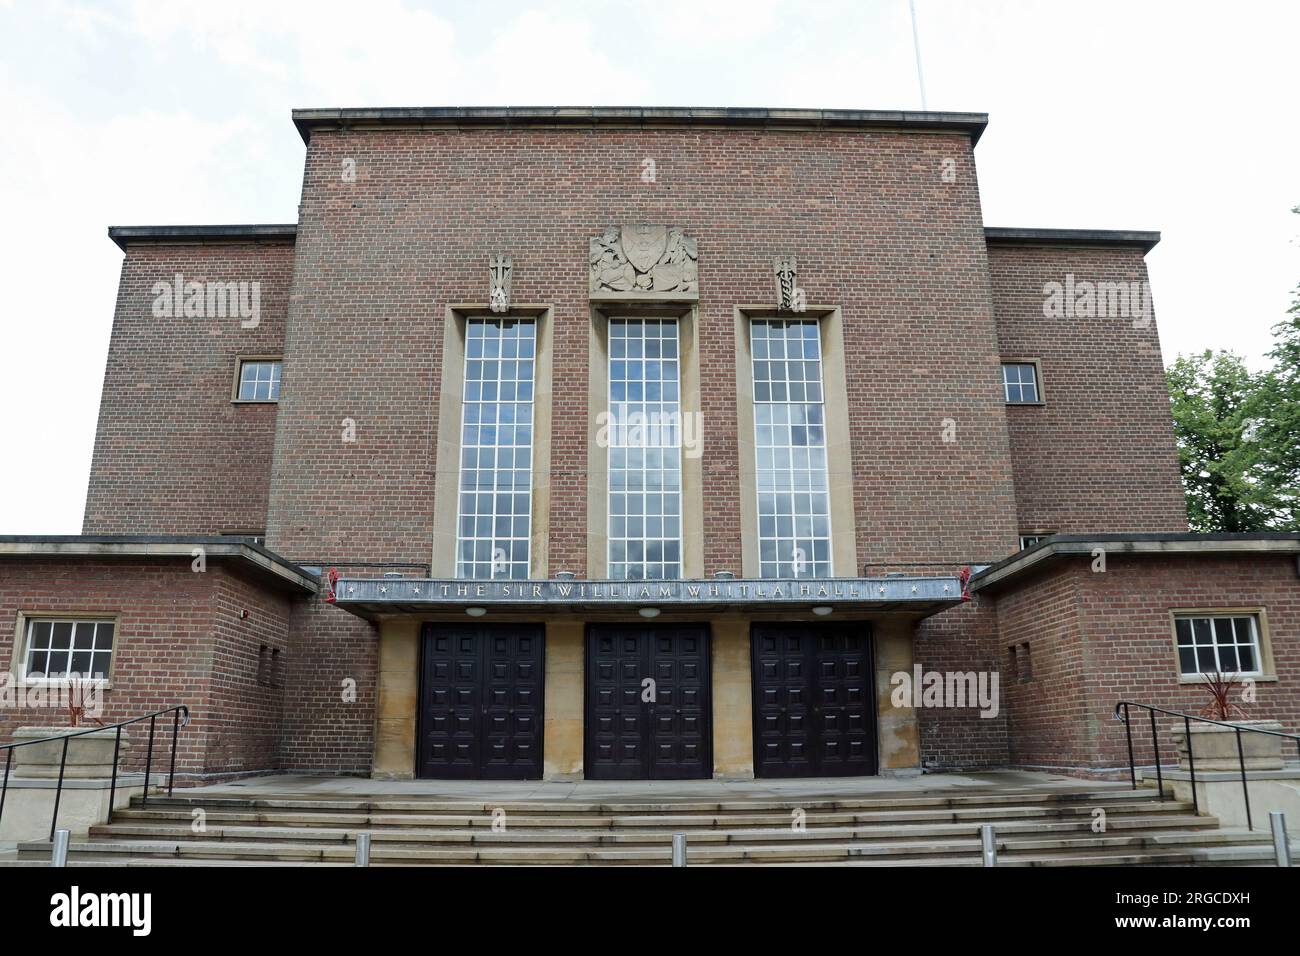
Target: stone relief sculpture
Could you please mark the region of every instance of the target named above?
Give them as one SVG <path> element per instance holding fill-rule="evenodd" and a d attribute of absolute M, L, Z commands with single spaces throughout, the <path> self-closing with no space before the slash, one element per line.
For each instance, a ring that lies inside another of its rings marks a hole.
<path fill-rule="evenodd" d="M 504 255 L 491 256 L 489 261 L 490 273 L 490 281 L 489 302 L 493 312 L 504 313 L 509 311 L 512 271 L 512 259 Z"/>
<path fill-rule="evenodd" d="M 797 263 L 796 256 L 777 256 L 774 261 L 774 273 L 776 282 L 778 311 L 796 311 L 797 275 Z"/>
<path fill-rule="evenodd" d="M 680 228 L 645 224 L 610 227 L 590 240 L 590 292 L 594 297 L 606 293 L 632 294 L 636 293 L 694 295 L 698 292 L 698 256 L 696 240 L 686 236 Z"/>

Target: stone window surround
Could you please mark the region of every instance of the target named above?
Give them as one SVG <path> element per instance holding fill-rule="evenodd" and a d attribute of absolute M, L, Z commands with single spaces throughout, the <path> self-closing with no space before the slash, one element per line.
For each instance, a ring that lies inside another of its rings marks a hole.
<path fill-rule="evenodd" d="M 1260 673 L 1248 675 L 1246 679 L 1258 682 L 1274 682 L 1278 681 L 1275 667 L 1267 618 L 1266 608 L 1262 606 L 1241 606 L 1237 607 L 1193 607 L 1171 608 L 1169 612 L 1169 630 L 1173 657 L 1172 662 L 1179 684 L 1205 686 L 1203 675 L 1189 675 L 1182 672 L 1178 651 L 1176 620 L 1182 617 L 1252 616 L 1256 619 L 1260 661 Z"/>
<path fill-rule="evenodd" d="M 112 690 L 122 640 L 121 615 L 118 611 L 63 609 L 28 609 L 19 611 L 16 615 L 15 632 L 11 653 L 9 672 L 12 676 L 14 687 L 63 687 L 68 685 L 68 678 L 52 678 L 32 679 L 27 676 L 25 666 L 27 655 L 28 623 L 34 620 L 49 619 L 83 622 L 112 623 L 114 627 L 108 674 L 103 681 L 92 681 L 104 690 Z"/>
<path fill-rule="evenodd" d="M 241 399 L 239 394 L 243 367 L 246 363 L 267 362 L 281 362 L 281 376 L 283 376 L 283 355 L 277 354 L 240 354 L 235 357 L 231 399 L 231 404 L 257 405 L 278 404 L 280 398 L 266 399 Z M 281 389 L 283 389 L 283 378 L 281 378 Z"/>
<path fill-rule="evenodd" d="M 506 312 L 493 312 L 490 303 L 448 304 L 445 311 L 442 339 L 442 369 L 437 412 L 438 426 L 431 577 L 455 578 L 456 569 L 462 414 L 467 324 L 468 318 L 531 318 L 536 324 L 533 404 L 534 410 L 531 504 L 532 513 L 529 570 L 529 578 L 549 577 L 548 545 L 550 504 L 553 336 L 553 307 L 548 304 L 515 304 Z"/>
<path fill-rule="evenodd" d="M 786 319 L 817 320 L 820 334 L 831 523 L 831 576 L 850 577 L 858 574 L 853 486 L 852 450 L 850 440 L 842 311 L 839 306 L 809 306 L 798 313 L 782 312 L 769 305 L 738 305 L 734 310 L 737 399 L 737 428 L 739 461 L 742 546 L 740 577 L 760 577 L 756 446 L 750 321 L 754 319 Z"/>

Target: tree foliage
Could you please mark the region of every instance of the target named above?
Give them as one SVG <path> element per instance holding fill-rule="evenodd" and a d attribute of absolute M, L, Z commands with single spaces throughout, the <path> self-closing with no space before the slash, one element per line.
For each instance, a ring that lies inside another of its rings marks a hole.
<path fill-rule="evenodd" d="M 1275 343 L 1269 354 L 1270 368 L 1253 374 L 1238 355 L 1229 351 L 1206 352 L 1193 356 L 1181 356 L 1166 370 L 1190 525 L 1197 532 L 1300 531 L 1300 287 L 1285 319 L 1274 328 Z"/>

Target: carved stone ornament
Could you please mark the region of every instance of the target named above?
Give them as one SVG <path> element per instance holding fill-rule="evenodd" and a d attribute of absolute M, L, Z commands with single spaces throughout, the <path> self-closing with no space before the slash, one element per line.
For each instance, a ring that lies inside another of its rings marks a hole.
<path fill-rule="evenodd" d="M 504 313 L 509 311 L 510 307 L 511 280 L 512 274 L 512 259 L 504 255 L 494 255 L 489 259 L 490 275 L 490 284 L 489 299 L 491 310 L 495 312 Z"/>
<path fill-rule="evenodd" d="M 590 293 L 592 298 L 642 298 L 695 299 L 698 294 L 698 256 L 696 239 L 686 236 L 680 228 L 646 224 L 611 227 L 590 240 Z"/>
<path fill-rule="evenodd" d="M 797 273 L 797 261 L 795 256 L 779 256 L 774 259 L 774 274 L 776 282 L 778 311 L 793 311 L 796 307 Z"/>

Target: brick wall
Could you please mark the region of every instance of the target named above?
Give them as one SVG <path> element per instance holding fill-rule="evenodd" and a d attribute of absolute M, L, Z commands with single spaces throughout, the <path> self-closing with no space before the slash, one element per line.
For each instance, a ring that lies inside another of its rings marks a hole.
<path fill-rule="evenodd" d="M 1210 700 L 1204 686 L 1179 683 L 1170 620 L 1171 609 L 1262 608 L 1271 637 L 1277 680 L 1257 683 L 1257 703 L 1245 705 L 1250 717 L 1280 719 L 1288 732 L 1300 732 L 1300 697 L 1294 688 L 1300 680 L 1300 585 L 1294 556 L 1180 557 L 1126 557 L 1110 555 L 1105 573 L 1092 573 L 1089 559 L 1077 559 L 996 598 L 1001 642 L 1030 641 L 1035 681 L 1022 685 L 1007 685 L 1013 762 L 1023 765 L 1073 766 L 1095 772 L 1128 772 L 1124 728 L 1111 717 L 1116 703 L 1122 698 L 1195 714 Z M 1151 763 L 1150 725 L 1143 714 L 1134 729 L 1138 763 Z M 1177 720 L 1162 719 L 1163 759 L 1175 761 L 1171 732 Z"/>
<path fill-rule="evenodd" d="M 13 656 L 17 615 L 22 612 L 38 616 L 118 615 L 111 688 L 104 692 L 103 722 L 112 723 L 177 704 L 190 706 L 192 723 L 179 733 L 177 773 L 189 781 L 216 774 L 269 770 L 275 767 L 276 718 L 280 709 L 280 692 L 256 685 L 258 644 L 285 647 L 290 600 L 235 575 L 223 566 L 210 563 L 206 572 L 193 573 L 187 561 L 65 561 L 0 562 L 0 619 L 12 624 L 0 630 L 0 659 L 6 672 L 17 672 Z M 6 704 L 0 711 L 0 739 L 8 739 L 15 727 L 33 725 L 66 726 L 67 711 L 42 707 L 17 709 Z M 148 724 L 127 731 L 132 744 L 123 765 L 134 770 L 144 768 Z M 155 747 L 155 770 L 170 756 L 171 721 L 159 719 Z"/>
<path fill-rule="evenodd" d="M 280 764 L 286 770 L 347 774 L 369 774 L 372 764 L 378 665 L 378 630 L 371 624 L 318 599 L 297 603 L 290 629 L 290 659 L 286 678 L 285 705 L 280 744 Z"/>
<path fill-rule="evenodd" d="M 1088 674 L 1087 648 L 1083 640 L 1078 603 L 1079 581 L 1071 568 L 1059 568 L 1027 587 L 997 598 L 998 652 L 1002 664 L 1004 705 L 1007 712 L 1010 739 L 1009 760 L 1019 766 L 1051 769 L 1074 767 L 1089 750 L 1091 737 L 1088 731 L 1090 715 L 1085 680 Z M 1018 657 L 1025 654 L 1027 644 L 1029 680 L 1020 680 L 1018 672 L 1025 664 L 1014 659 L 1009 649 L 1016 646 Z"/>
<path fill-rule="evenodd" d="M 123 265 L 109 348 L 82 533 L 204 534 L 265 529 L 276 407 L 272 404 L 234 404 L 231 399 L 238 355 L 281 355 L 293 256 L 292 243 L 131 244 Z M 154 317 L 154 283 L 171 283 L 178 273 L 187 281 L 260 282 L 260 324 L 244 329 L 239 318 Z"/>
<path fill-rule="evenodd" d="M 999 707 L 996 716 L 981 716 L 979 707 L 953 708 L 921 708 L 917 712 L 921 746 L 921 765 L 927 769 L 956 771 L 1005 766 L 1008 760 L 1008 728 L 1005 701 L 1007 674 L 998 656 L 997 643 L 997 623 L 992 602 L 977 599 L 920 622 L 915 631 L 914 660 L 924 672 L 999 675 Z"/>
<path fill-rule="evenodd" d="M 287 342 L 289 355 L 272 478 L 269 546 L 289 557 L 323 551 L 360 561 L 429 560 L 442 328 L 448 303 L 487 301 L 487 256 L 506 251 L 514 257 L 513 300 L 555 305 L 550 554 L 553 566 L 585 567 L 588 337 L 587 252 L 589 238 L 607 225 L 640 221 L 677 224 L 699 240 L 701 369 L 705 454 L 705 567 L 730 567 L 740 549 L 733 316 L 736 304 L 773 302 L 772 257 L 783 252 L 797 253 L 808 302 L 844 307 L 861 558 L 878 562 L 939 560 L 1007 554 L 1014 544 L 1013 495 L 977 187 L 970 145 L 963 135 L 836 132 L 521 129 L 450 132 L 433 130 L 316 132 L 308 151 Z M 957 420 L 959 442 L 942 443 L 943 419 Z M 357 443 L 340 441 L 344 417 L 357 421 Z M 656 162 L 657 182 L 641 183 L 642 160 Z M 943 160 L 956 160 L 957 183 L 942 182 Z M 355 183 L 340 176 L 345 158 L 356 162 Z"/>
<path fill-rule="evenodd" d="M 1006 411 L 1015 479 L 1016 509 L 1020 530 L 1040 528 L 1062 533 L 1187 531 L 1186 513 L 1154 313 L 1149 320 L 1126 318 L 1045 318 L 1044 286 L 1073 274 L 1077 281 L 1146 282 L 1148 276 L 1140 249 L 1033 248 L 991 244 L 988 249 L 999 350 L 1006 357 L 1041 359 L 1045 405 L 1008 406 Z"/>

